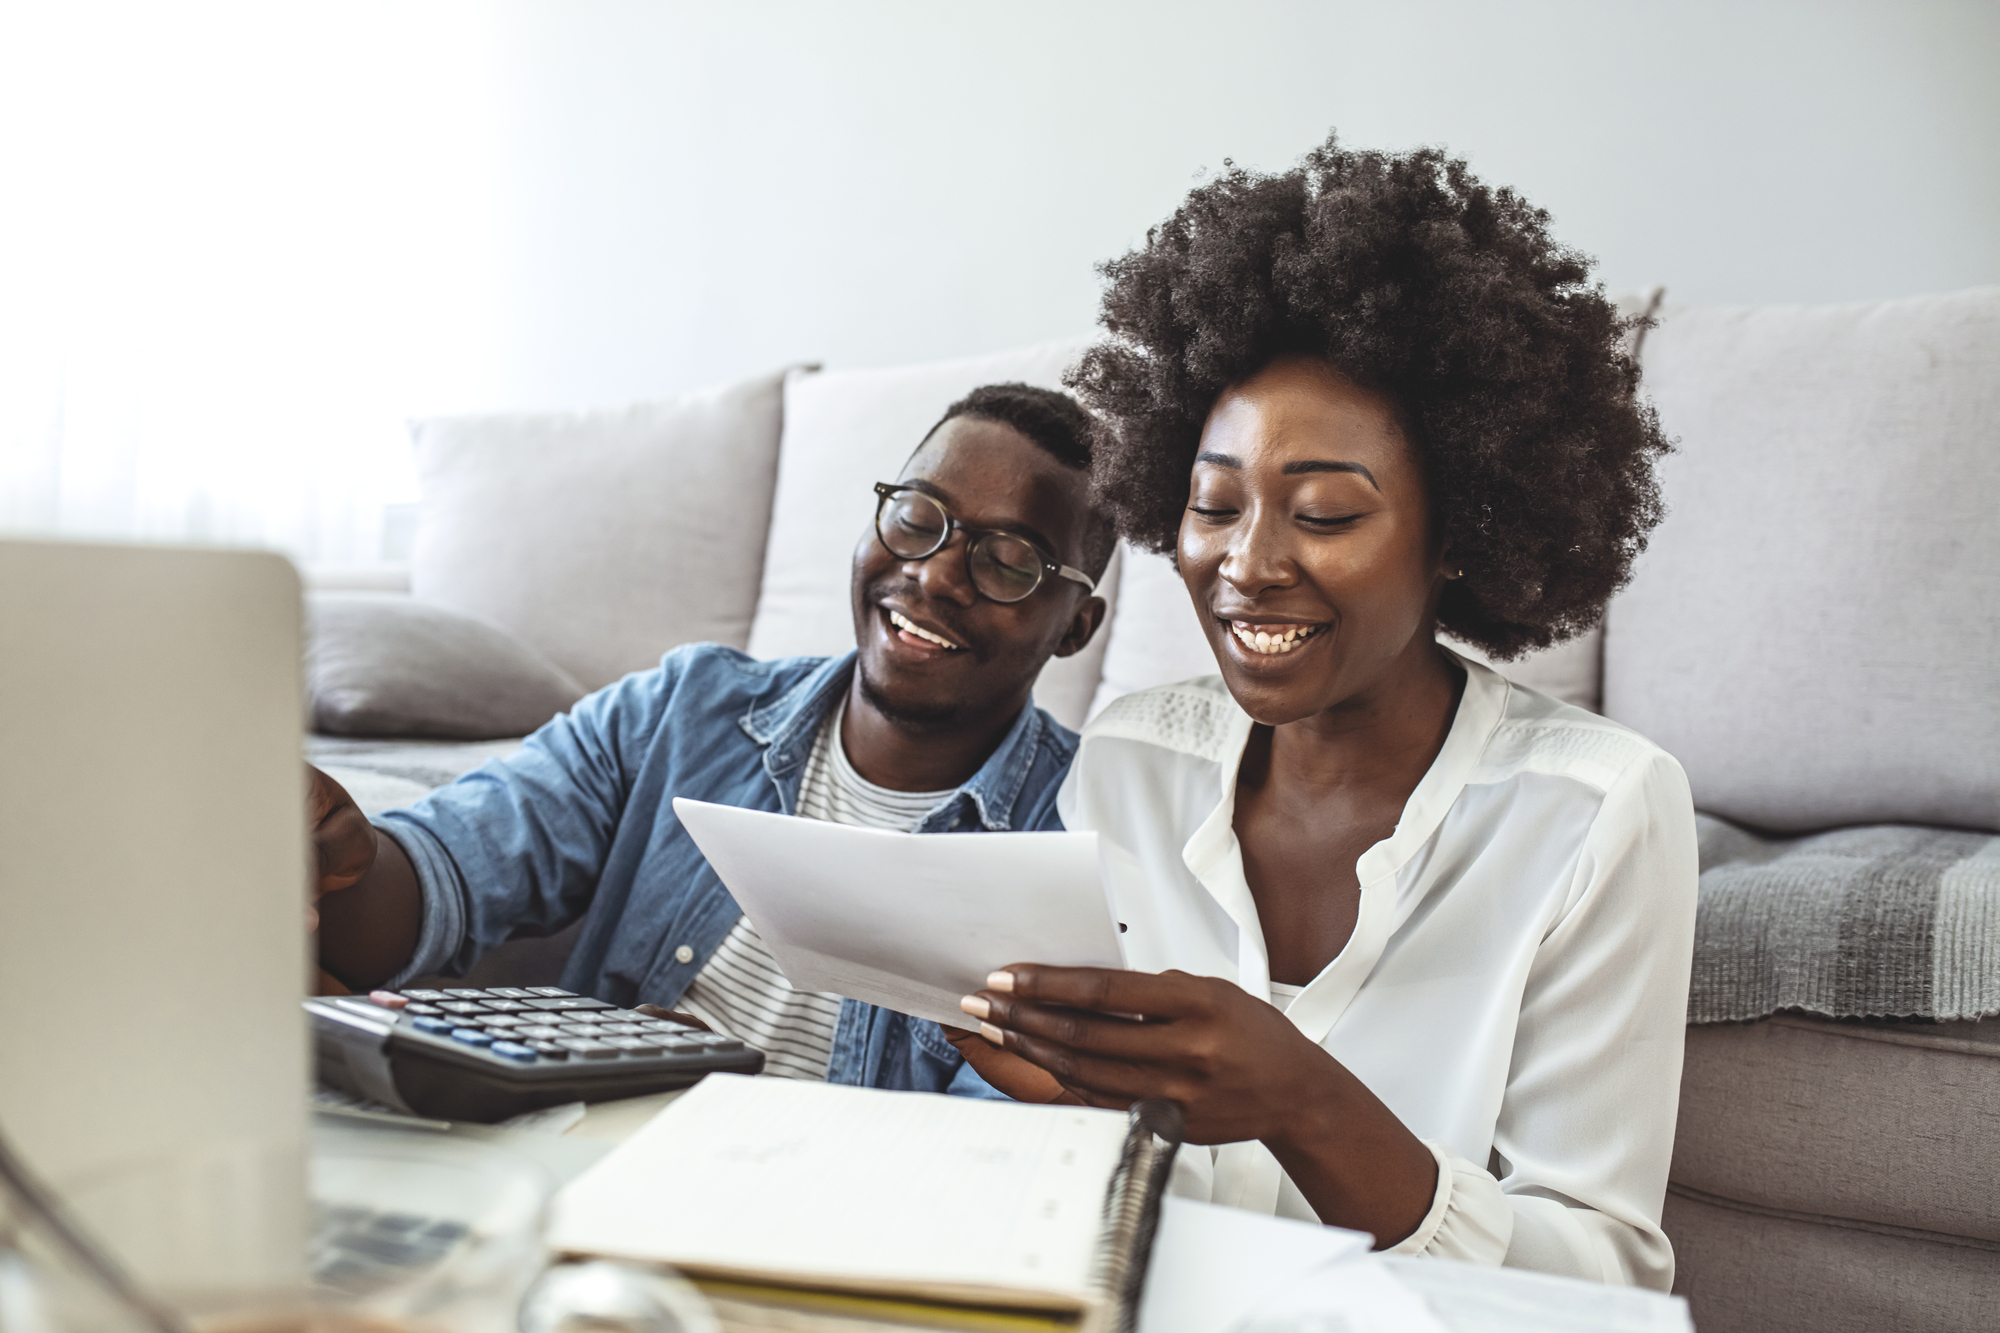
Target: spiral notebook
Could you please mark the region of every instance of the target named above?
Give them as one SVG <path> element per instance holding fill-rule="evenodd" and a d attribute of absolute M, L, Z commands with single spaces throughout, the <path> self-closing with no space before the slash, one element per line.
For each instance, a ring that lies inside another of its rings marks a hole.
<path fill-rule="evenodd" d="M 893 1092 L 778 1079 L 712 1074 L 564 1190 L 557 1200 L 550 1239 L 560 1253 L 672 1265 L 707 1288 L 730 1324 L 744 1327 L 866 1322 L 911 1323 L 970 1329 L 1074 1328 L 1084 1333 L 1129 1331 L 1180 1130 L 1177 1110 L 1167 1103 L 1143 1103 L 1131 1113 Z"/>

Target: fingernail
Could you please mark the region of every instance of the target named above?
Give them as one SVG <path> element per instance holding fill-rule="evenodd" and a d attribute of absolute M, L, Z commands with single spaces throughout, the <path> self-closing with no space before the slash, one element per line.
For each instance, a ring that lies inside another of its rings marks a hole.
<path fill-rule="evenodd" d="M 969 995 L 961 998 L 959 1006 L 962 1011 L 976 1018 L 984 1019 L 989 1016 L 991 1007 L 988 1001 L 976 995 Z"/>
<path fill-rule="evenodd" d="M 1010 971 L 996 971 L 989 974 L 986 980 L 987 987 L 994 990 L 1012 993 L 1015 988 L 1015 977 Z"/>
<path fill-rule="evenodd" d="M 981 1022 L 979 1027 L 980 1035 L 987 1041 L 996 1046 L 1004 1046 L 1004 1034 L 1001 1029 L 987 1022 Z"/>

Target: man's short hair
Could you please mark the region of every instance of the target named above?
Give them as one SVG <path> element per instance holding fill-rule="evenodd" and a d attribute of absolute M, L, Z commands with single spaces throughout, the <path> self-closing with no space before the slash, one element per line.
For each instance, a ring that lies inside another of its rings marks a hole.
<path fill-rule="evenodd" d="M 1075 399 L 1064 393 L 1019 382 L 982 385 L 949 406 L 925 438 L 953 419 L 963 417 L 1005 424 L 1035 443 L 1067 468 L 1087 475 L 1091 460 L 1092 418 Z M 1116 545 L 1116 533 L 1109 519 L 1095 508 L 1088 508 L 1082 542 L 1083 569 L 1094 579 L 1101 578 Z"/>

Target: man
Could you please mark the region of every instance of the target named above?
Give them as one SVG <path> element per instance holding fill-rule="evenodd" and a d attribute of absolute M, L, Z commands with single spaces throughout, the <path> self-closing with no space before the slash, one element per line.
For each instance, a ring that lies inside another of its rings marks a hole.
<path fill-rule="evenodd" d="M 936 1025 L 836 997 L 794 991 L 671 810 L 676 796 L 878 827 L 924 832 L 1060 829 L 1054 801 L 1077 739 L 1031 703 L 1031 688 L 1046 659 L 1083 649 L 1106 614 L 1094 590 L 1115 538 L 1086 502 L 1089 417 L 1066 395 L 1016 384 L 983 387 L 951 406 L 908 461 L 897 484 L 877 484 L 877 520 L 856 548 L 851 583 L 858 652 L 843 657 L 762 662 L 715 644 L 691 645 L 589 697 L 530 737 L 520 751 L 370 825 L 331 778 L 312 772 L 321 968 L 359 990 L 437 971 L 462 972 L 483 952 L 513 937 L 548 935 L 584 918 L 563 985 L 620 1004 L 674 1007 L 766 1051 L 767 1072 L 892 1088 L 986 1090 Z"/>

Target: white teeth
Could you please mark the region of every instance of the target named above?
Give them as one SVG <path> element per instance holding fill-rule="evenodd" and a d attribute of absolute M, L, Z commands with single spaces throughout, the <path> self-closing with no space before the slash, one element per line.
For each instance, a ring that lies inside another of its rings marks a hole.
<path fill-rule="evenodd" d="M 1259 627 L 1232 621 L 1229 628 L 1239 641 L 1252 651 L 1266 655 L 1276 655 L 1291 652 L 1320 628 L 1316 625 L 1293 625 L 1278 629 L 1269 626 Z"/>
<path fill-rule="evenodd" d="M 893 625 L 906 632 L 950 650 L 959 649 L 958 645 L 916 625 L 900 613 L 892 610 L 889 615 Z"/>

